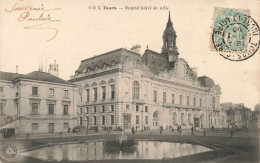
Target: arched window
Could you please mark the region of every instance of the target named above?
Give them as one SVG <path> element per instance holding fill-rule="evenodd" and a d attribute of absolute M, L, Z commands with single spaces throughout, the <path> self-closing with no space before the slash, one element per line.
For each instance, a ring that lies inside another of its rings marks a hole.
<path fill-rule="evenodd" d="M 215 97 L 212 97 L 212 108 L 215 109 Z"/>
<path fill-rule="evenodd" d="M 158 126 L 159 124 L 159 113 L 157 111 L 153 113 L 153 126 Z"/>
<path fill-rule="evenodd" d="M 185 122 L 184 117 L 184 113 L 181 113 L 181 123 L 184 124 Z"/>
<path fill-rule="evenodd" d="M 191 114 L 188 114 L 188 118 L 189 124 L 190 125 L 194 124 L 192 122 Z"/>
<path fill-rule="evenodd" d="M 139 82 L 138 81 L 134 81 L 133 86 L 133 99 L 137 99 L 138 101 L 139 97 L 140 89 Z"/>
<path fill-rule="evenodd" d="M 173 115 L 173 125 L 176 126 L 177 124 L 177 116 L 175 112 Z"/>

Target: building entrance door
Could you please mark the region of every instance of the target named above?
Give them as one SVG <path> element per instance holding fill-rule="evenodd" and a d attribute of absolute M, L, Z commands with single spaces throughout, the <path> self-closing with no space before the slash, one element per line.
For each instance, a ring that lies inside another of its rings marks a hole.
<path fill-rule="evenodd" d="M 194 118 L 194 126 L 195 128 L 199 128 L 200 127 L 199 122 L 200 124 L 199 120 L 201 119 L 197 118 Z"/>
<path fill-rule="evenodd" d="M 49 133 L 54 133 L 54 123 L 49 123 Z"/>
<path fill-rule="evenodd" d="M 131 127 L 131 115 L 127 114 L 125 115 L 124 116 L 124 127 L 125 131 L 130 131 Z"/>
<path fill-rule="evenodd" d="M 160 127 L 159 120 L 159 114 L 156 110 L 156 112 L 154 112 L 153 117 L 153 125 L 156 129 L 159 125 Z"/>

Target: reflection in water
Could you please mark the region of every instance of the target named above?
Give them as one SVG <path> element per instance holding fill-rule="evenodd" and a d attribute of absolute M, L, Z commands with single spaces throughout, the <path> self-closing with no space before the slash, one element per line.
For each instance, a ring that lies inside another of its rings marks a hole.
<path fill-rule="evenodd" d="M 122 151 L 114 153 L 110 153 L 104 150 L 104 142 L 89 142 L 78 144 L 70 144 L 48 147 L 47 147 L 24 153 L 23 155 L 45 160 L 56 160 L 60 161 L 69 160 L 97 160 L 120 159 L 161 159 L 165 157 L 172 158 L 180 157 L 184 156 L 204 152 L 212 150 L 210 149 L 199 145 L 179 143 L 168 142 L 150 141 L 138 141 L 137 145 L 136 150 L 130 152 Z"/>

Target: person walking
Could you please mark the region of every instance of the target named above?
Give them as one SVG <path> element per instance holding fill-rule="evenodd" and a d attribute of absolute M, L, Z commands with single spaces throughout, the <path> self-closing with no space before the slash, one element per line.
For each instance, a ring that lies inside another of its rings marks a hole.
<path fill-rule="evenodd" d="M 194 133 L 194 129 L 192 125 L 191 130 L 191 134 L 193 137 Z"/>
<path fill-rule="evenodd" d="M 174 132 L 174 128 L 172 127 L 171 126 L 171 131 Z"/>
<path fill-rule="evenodd" d="M 134 126 L 132 126 L 132 134 L 136 133 L 135 132 Z"/>
<path fill-rule="evenodd" d="M 206 132 L 205 127 L 203 132 L 204 138 L 206 136 Z"/>
<path fill-rule="evenodd" d="M 231 132 L 231 138 L 233 138 L 233 134 L 234 134 L 232 129 Z"/>
<path fill-rule="evenodd" d="M 180 136 L 182 136 L 182 129 L 180 125 L 179 129 L 180 133 Z"/>

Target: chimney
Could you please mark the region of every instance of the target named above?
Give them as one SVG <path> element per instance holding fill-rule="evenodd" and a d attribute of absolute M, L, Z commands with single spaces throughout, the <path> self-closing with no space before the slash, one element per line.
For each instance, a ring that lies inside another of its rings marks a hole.
<path fill-rule="evenodd" d="M 55 59 L 54 64 L 51 64 L 50 63 L 48 72 L 53 75 L 57 77 L 59 77 L 59 75 L 58 64 L 56 64 L 56 60 Z"/>
<path fill-rule="evenodd" d="M 132 51 L 136 53 L 140 53 L 141 45 L 137 44 L 138 45 L 134 45 L 131 49 L 130 47 L 131 51 Z"/>
<path fill-rule="evenodd" d="M 16 65 L 16 73 L 18 73 L 18 65 Z"/>

